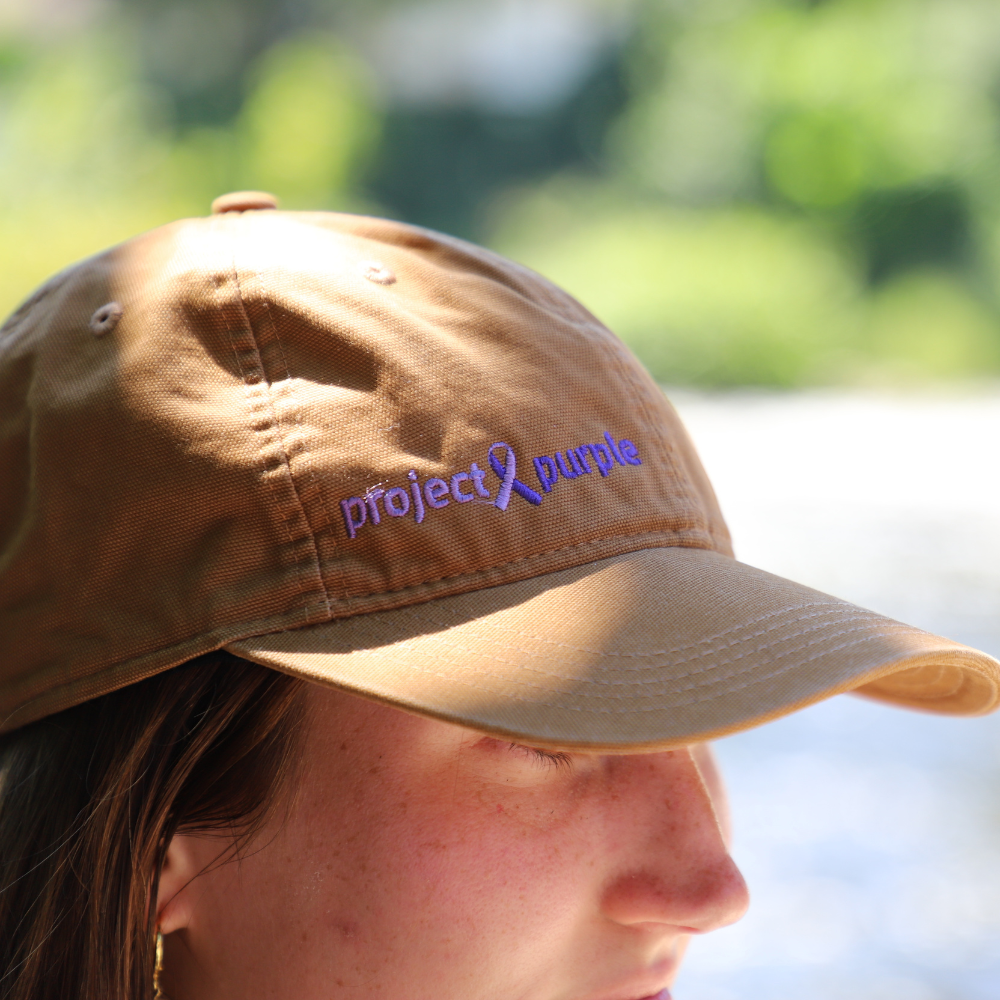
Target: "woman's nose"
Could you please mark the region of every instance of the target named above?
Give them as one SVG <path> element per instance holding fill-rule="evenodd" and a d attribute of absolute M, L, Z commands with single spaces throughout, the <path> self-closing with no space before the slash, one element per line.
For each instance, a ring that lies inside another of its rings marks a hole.
<path fill-rule="evenodd" d="M 625 794 L 619 796 L 616 844 L 621 848 L 619 870 L 609 879 L 602 900 L 603 913 L 610 919 L 625 926 L 662 926 L 688 933 L 702 933 L 733 923 L 743 916 L 750 902 L 745 881 L 728 851 L 718 818 L 716 805 L 689 748 L 665 754 L 638 755 L 620 761 Z M 717 784 L 713 795 L 724 794 Z"/>

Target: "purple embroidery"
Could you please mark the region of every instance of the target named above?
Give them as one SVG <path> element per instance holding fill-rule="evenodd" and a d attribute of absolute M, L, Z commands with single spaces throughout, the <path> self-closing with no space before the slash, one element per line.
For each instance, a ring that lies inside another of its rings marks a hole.
<path fill-rule="evenodd" d="M 543 454 L 532 459 L 535 471 L 544 492 L 549 493 L 560 477 L 572 480 L 582 474 L 593 472 L 587 456 L 588 452 L 603 477 L 607 477 L 615 466 L 615 458 L 622 466 L 642 464 L 635 445 L 626 439 L 617 443 L 608 431 L 603 433 L 608 444 L 586 444 L 566 449 L 564 453 L 556 452 L 554 458 Z"/>
<path fill-rule="evenodd" d="M 556 452 L 555 457 L 559 470 L 565 478 L 572 479 L 576 478 L 581 473 L 578 467 L 574 466 L 571 458 L 569 470 L 561 452 Z M 572 449 L 568 449 L 566 453 L 572 457 Z"/>
<path fill-rule="evenodd" d="M 609 432 L 605 431 L 604 436 L 613 455 L 620 465 L 624 466 L 626 463 L 616 445 L 614 438 Z"/>
<path fill-rule="evenodd" d="M 607 477 L 614 466 L 614 462 L 608 449 L 604 444 L 592 444 L 587 446 L 591 452 L 600 470 L 602 477 Z"/>
<path fill-rule="evenodd" d="M 385 492 L 383 501 L 385 510 L 387 514 L 393 517 L 404 517 L 410 508 L 410 500 L 408 491 L 404 488 L 400 487 L 395 487 Z M 400 502 L 401 506 L 397 508 L 396 503 L 397 498 Z"/>
<path fill-rule="evenodd" d="M 633 442 L 627 439 L 620 439 L 619 446 L 628 463 L 632 465 L 641 465 L 643 461 L 639 458 L 637 448 Z"/>
<path fill-rule="evenodd" d="M 480 468 L 474 461 L 470 467 L 471 476 L 474 483 L 475 489 L 479 497 L 490 499 L 491 495 L 485 487 L 484 483 L 485 471 Z"/>
<path fill-rule="evenodd" d="M 546 493 L 551 492 L 552 485 L 554 485 L 558 478 L 558 472 L 552 459 L 548 456 L 541 456 L 533 459 L 533 463 L 539 480 L 543 488 Z"/>
<path fill-rule="evenodd" d="M 448 506 L 453 499 L 458 504 L 493 499 L 484 482 L 486 473 L 473 461 L 468 472 L 461 470 L 453 473 L 449 480 L 433 477 L 421 484 L 417 470 L 408 470 L 408 488 L 399 486 L 385 490 L 380 486 L 373 486 L 362 496 L 339 501 L 347 534 L 352 540 L 364 524 L 380 525 L 382 512 L 391 518 L 401 518 L 412 512 L 415 523 L 421 523 L 430 509 L 440 509 Z M 616 464 L 634 466 L 643 464 L 635 444 L 627 439 L 615 440 L 608 431 L 603 433 L 606 443 L 583 444 L 554 453 L 554 458 L 546 455 L 533 457 L 532 463 L 544 493 L 550 493 L 560 478 L 571 480 L 592 472 L 592 462 L 606 479 Z M 512 491 L 534 506 L 540 505 L 543 497 L 517 478 L 517 461 L 513 448 L 504 441 L 492 444 L 487 453 L 487 464 L 501 481 L 493 505 L 503 512 L 508 508 Z M 502 462 L 497 452 L 504 449 Z M 463 491 L 462 483 L 470 484 Z"/>
<path fill-rule="evenodd" d="M 512 448 L 504 442 L 495 442 L 490 448 L 488 454 L 488 462 L 495 473 L 502 481 L 494 505 L 501 510 L 506 510 L 512 490 L 529 502 L 535 505 L 541 505 L 542 497 L 536 492 L 516 478 L 516 457 Z M 506 455 L 505 464 L 501 465 L 493 451 L 499 447 L 506 448 Z"/>
<path fill-rule="evenodd" d="M 449 489 L 448 483 L 439 478 L 430 478 L 424 485 L 424 492 L 427 503 L 430 507 L 437 509 L 443 508 L 449 504 L 447 496 Z"/>
<path fill-rule="evenodd" d="M 355 538 L 357 530 L 366 523 L 367 515 L 365 500 L 359 497 L 352 497 L 340 502 L 346 528 L 350 538 Z M 359 517 L 352 516 L 352 512 L 356 510 Z"/>
<path fill-rule="evenodd" d="M 380 519 L 377 502 L 384 495 L 384 491 L 379 488 L 373 488 L 366 492 L 366 499 L 370 515 L 370 520 L 376 525 L 380 523 Z"/>
<path fill-rule="evenodd" d="M 425 512 L 421 490 L 417 481 L 418 477 L 416 471 L 411 469 L 408 474 L 408 478 L 412 481 L 410 487 L 413 498 L 415 514 L 415 520 L 418 524 L 422 522 L 425 516 Z"/>
<path fill-rule="evenodd" d="M 463 503 L 476 499 L 473 493 L 464 494 L 460 491 L 459 486 L 461 482 L 470 480 L 470 475 L 465 472 L 458 472 L 451 477 L 450 486 L 450 493 L 457 503 Z"/>

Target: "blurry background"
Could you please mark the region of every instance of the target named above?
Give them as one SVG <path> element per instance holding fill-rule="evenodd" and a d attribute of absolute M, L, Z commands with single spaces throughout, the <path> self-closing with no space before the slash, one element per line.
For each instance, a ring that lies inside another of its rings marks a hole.
<path fill-rule="evenodd" d="M 1000 995 L 1000 717 L 951 719 L 900 711 L 847 695 L 716 744 L 732 793 L 736 834 L 735 854 L 751 886 L 752 909 L 744 922 L 694 943 L 675 992 L 677 1000 L 996 1000 Z M 848 389 L 710 393 L 672 390 L 719 494 L 741 559 L 1000 655 L 1000 391 L 954 386 L 906 393 Z"/>
<path fill-rule="evenodd" d="M 1000 182 L 1000 6 L 993 0 L 0 0 L 0 312 L 64 262 L 181 214 L 203 214 L 218 191 L 251 187 L 275 191 L 289 208 L 343 208 L 388 214 L 488 243 L 529 263 L 575 292 L 630 343 L 662 382 L 709 386 L 900 385 L 931 379 L 991 376 L 1000 371 Z"/>
<path fill-rule="evenodd" d="M 994 0 L 0 0 L 0 314 L 64 264 L 163 221 L 206 213 L 214 195 L 242 187 L 274 191 L 288 208 L 331 208 L 390 215 L 483 242 L 531 265 L 574 292 L 629 343 L 678 402 L 715 481 L 743 559 L 1000 653 L 1000 293 L 1000 5 Z M 740 857 L 754 886 L 756 905 L 745 924 L 698 944 L 677 991 L 678 1000 L 996 1000 L 1000 982 L 1000 722 L 957 723 L 898 713 L 846 697 L 719 746 L 734 781 Z"/>

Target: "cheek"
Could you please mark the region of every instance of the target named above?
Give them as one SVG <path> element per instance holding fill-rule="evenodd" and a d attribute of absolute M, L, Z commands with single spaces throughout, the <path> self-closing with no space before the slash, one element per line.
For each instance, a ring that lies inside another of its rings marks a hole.
<path fill-rule="evenodd" d="M 324 890 L 313 915 L 313 927 L 357 953 L 370 951 L 383 956 L 405 954 L 404 967 L 416 951 L 428 961 L 476 963 L 496 952 L 527 954 L 545 946 L 579 917 L 582 902 L 592 889 L 587 873 L 599 855 L 578 810 L 569 816 L 529 794 L 513 791 L 407 795 L 388 785 L 379 796 L 363 796 L 332 825 L 317 814 L 310 818 L 305 854 L 313 858 L 306 868 L 323 872 Z"/>

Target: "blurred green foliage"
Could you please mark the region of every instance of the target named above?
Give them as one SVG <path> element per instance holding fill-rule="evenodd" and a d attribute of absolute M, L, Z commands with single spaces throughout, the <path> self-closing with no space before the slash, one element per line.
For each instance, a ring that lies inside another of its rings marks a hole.
<path fill-rule="evenodd" d="M 669 381 L 713 385 L 759 384 L 787 386 L 848 378 L 858 323 L 859 277 L 821 230 L 802 219 L 748 205 L 705 208 L 678 207 L 653 201 L 637 204 L 630 195 L 595 194 L 592 184 L 559 179 L 541 190 L 516 196 L 501 213 L 504 223 L 497 236 L 501 246 L 576 294 L 613 329 L 621 333 L 656 376 Z"/>
<path fill-rule="evenodd" d="M 314 32 L 282 40 L 264 50 L 246 69 L 246 94 L 238 113 L 223 125 L 197 124 L 179 127 L 171 93 L 145 79 L 137 57 L 136 28 L 125 19 L 47 44 L 24 44 L 0 63 L 0 306 L 6 312 L 35 285 L 61 266 L 152 226 L 186 215 L 204 215 L 212 198 L 228 190 L 251 188 L 278 191 L 288 208 L 355 208 L 363 204 L 356 180 L 378 141 L 378 116 L 372 111 L 371 82 L 363 65 L 337 37 Z"/>
<path fill-rule="evenodd" d="M 754 384 L 787 386 L 837 382 L 903 383 L 935 378 L 994 377 L 1000 370 L 1000 326 L 996 291 L 1000 148 L 1000 6 L 988 0 L 700 0 L 646 3 L 631 59 L 633 97 L 609 139 L 606 178 L 553 181 L 505 200 L 497 215 L 496 243 L 575 292 L 628 340 L 660 379 L 713 385 Z"/>
<path fill-rule="evenodd" d="M 246 187 L 276 191 L 288 208 L 336 208 L 382 212 L 483 240 L 529 264 L 573 292 L 630 343 L 660 380 L 708 385 L 796 385 L 994 377 L 1000 373 L 1000 184 L 1000 5 L 990 0 L 637 0 L 629 39 L 607 46 L 577 90 L 558 105 L 529 113 L 385 104 L 373 72 L 356 53 L 357 26 L 389 4 L 326 0 L 121 0 L 79 30 L 0 32 L 0 309 L 7 309 L 58 266 L 148 227 L 187 214 L 203 214 L 216 193 Z"/>

